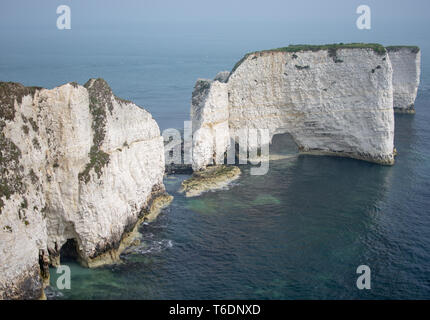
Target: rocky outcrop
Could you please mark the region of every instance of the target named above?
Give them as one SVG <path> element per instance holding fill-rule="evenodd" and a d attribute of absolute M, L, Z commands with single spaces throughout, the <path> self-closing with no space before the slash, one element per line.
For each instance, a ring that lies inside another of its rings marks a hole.
<path fill-rule="evenodd" d="M 295 46 L 247 54 L 234 68 L 228 78 L 217 76 L 215 81 L 199 80 L 194 88 L 191 111 L 194 133 L 193 156 L 193 170 L 201 170 L 208 165 L 224 163 L 226 148 L 246 129 L 269 129 L 271 139 L 275 134 L 290 133 L 302 153 L 343 156 L 389 165 L 394 163 L 393 145 L 394 131 L 392 68 L 389 57 L 385 48 L 376 44 L 341 44 L 322 46 Z"/>
<path fill-rule="evenodd" d="M 229 129 L 228 85 L 224 82 L 199 79 L 196 84 L 192 96 L 192 100 L 191 115 L 193 132 L 193 145 L 192 149 L 193 155 L 193 161 L 192 166 L 194 170 L 204 167 L 214 159 L 216 163 L 223 163 L 224 159 L 224 153 L 230 142 Z"/>
<path fill-rule="evenodd" d="M 414 105 L 417 94 L 420 81 L 420 74 L 421 52 L 419 48 L 415 46 L 389 46 L 387 49 L 393 69 L 393 101 L 394 111 L 397 113 L 415 113 Z"/>
<path fill-rule="evenodd" d="M 193 174 L 189 179 L 183 181 L 181 187 L 180 192 L 185 193 L 185 197 L 195 197 L 200 195 L 205 192 L 209 191 L 222 189 L 228 186 L 232 182 L 236 180 L 240 177 L 241 172 L 238 167 L 234 166 L 218 165 L 220 166 L 211 166 L 211 167 L 201 171 L 195 172 Z"/>
<path fill-rule="evenodd" d="M 165 194 L 163 182 L 164 168 L 163 140 L 157 124 L 148 112 L 130 102 L 117 98 L 103 79 L 92 79 L 84 86 L 71 83 L 52 89 L 30 88 L 14 83 L 0 83 L 0 137 L 1 151 L 0 165 L 1 173 L 0 196 L 0 299 L 39 298 L 43 291 L 42 278 L 47 276 L 47 264 L 59 265 L 61 249 L 66 243 L 73 245 L 80 263 L 90 267 L 112 262 L 117 259 L 130 233 L 143 216 L 148 213 L 154 200 Z"/>

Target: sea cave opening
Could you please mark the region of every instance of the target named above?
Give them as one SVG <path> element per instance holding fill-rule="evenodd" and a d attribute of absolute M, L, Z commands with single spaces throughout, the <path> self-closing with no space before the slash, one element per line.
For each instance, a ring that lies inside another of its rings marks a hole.
<path fill-rule="evenodd" d="M 71 238 L 73 239 L 68 239 L 65 244 L 61 247 L 60 252 L 60 260 L 62 264 L 65 262 L 77 262 L 79 258 L 78 248 L 78 244 L 76 240 L 77 239 Z"/>
<path fill-rule="evenodd" d="M 271 155 L 290 155 L 299 153 L 299 150 L 298 146 L 291 135 L 292 134 L 286 133 L 281 133 L 279 134 L 275 134 L 272 138 L 272 139 L 269 150 Z"/>

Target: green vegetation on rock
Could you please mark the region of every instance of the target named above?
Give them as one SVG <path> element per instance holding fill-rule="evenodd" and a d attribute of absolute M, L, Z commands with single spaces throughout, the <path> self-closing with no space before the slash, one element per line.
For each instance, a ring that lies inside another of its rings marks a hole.
<path fill-rule="evenodd" d="M 31 126 L 33 130 L 33 131 L 38 132 L 39 128 L 36 122 L 33 118 L 29 118 L 28 121 L 29 121 Z"/>
<path fill-rule="evenodd" d="M 23 200 L 20 206 L 21 206 L 22 209 L 27 209 L 28 207 L 28 202 L 26 198 L 23 198 Z"/>
<path fill-rule="evenodd" d="M 90 173 L 93 168 L 96 174 L 99 179 L 101 176 L 103 167 L 107 165 L 109 162 L 109 155 L 106 153 L 100 150 L 95 146 L 92 146 L 89 154 L 90 160 L 90 161 L 86 166 L 84 170 L 84 171 L 79 174 L 79 179 L 87 184 L 90 180 Z"/>
<path fill-rule="evenodd" d="M 29 127 L 27 125 L 23 125 L 22 128 L 23 132 L 27 135 L 29 134 Z"/>
<path fill-rule="evenodd" d="M 16 112 L 15 105 L 15 101 L 21 105 L 23 97 L 29 95 L 33 97 L 37 90 L 41 90 L 41 87 L 26 87 L 19 83 L 7 82 L 0 82 L 0 214 L 5 204 L 3 199 L 9 199 L 15 193 L 23 194 L 26 188 L 23 182 L 23 169 L 20 165 L 21 152 L 14 142 L 6 137 L 3 130 L 6 125 L 6 121 L 14 121 Z M 25 134 L 29 134 L 29 127 L 25 124 L 22 128 Z M 31 126 L 38 129 L 36 124 L 30 121 Z M 27 119 L 22 115 L 23 122 L 27 124 Z"/>
<path fill-rule="evenodd" d="M 92 79 L 85 84 L 89 94 L 90 102 L 89 108 L 92 116 L 93 144 L 90 150 L 89 155 L 90 161 L 79 175 L 79 180 L 88 183 L 91 177 L 90 173 L 93 169 L 99 179 L 103 171 L 102 170 L 109 162 L 109 155 L 103 151 L 101 149 L 106 133 L 106 125 L 107 109 L 112 112 L 113 108 L 112 101 L 112 92 L 105 80 L 101 79 L 94 80 Z"/>
<path fill-rule="evenodd" d="M 34 186 L 39 180 L 33 169 L 30 169 L 29 175 L 32 183 Z"/>
<path fill-rule="evenodd" d="M 22 104 L 22 97 L 29 95 L 33 96 L 37 90 L 41 90 L 41 87 L 26 87 L 21 84 L 17 83 L 9 82 L 0 82 L 0 118 L 6 120 L 13 121 L 15 117 L 15 110 L 14 103 L 16 100 L 18 104 Z"/>
<path fill-rule="evenodd" d="M 22 181 L 23 179 L 22 170 L 20 166 L 21 151 L 13 142 L 13 141 L 7 138 L 3 132 L 5 125 L 4 120 L 0 119 L 0 215 L 5 204 L 2 198 L 10 199 L 11 195 L 17 192 L 23 193 L 25 189 L 25 186 Z"/>
<path fill-rule="evenodd" d="M 33 145 L 36 149 L 40 150 L 41 148 L 40 144 L 37 138 L 35 136 L 32 140 Z"/>
<path fill-rule="evenodd" d="M 340 43 L 338 44 L 312 45 L 290 45 L 287 47 L 283 47 L 269 50 L 259 51 L 262 52 L 291 52 L 295 53 L 303 51 L 312 51 L 314 52 L 322 50 L 327 50 L 333 54 L 335 50 L 342 49 L 371 49 L 378 54 L 382 55 L 386 53 L 386 49 L 382 45 L 374 43 L 352 43 L 346 44 Z"/>

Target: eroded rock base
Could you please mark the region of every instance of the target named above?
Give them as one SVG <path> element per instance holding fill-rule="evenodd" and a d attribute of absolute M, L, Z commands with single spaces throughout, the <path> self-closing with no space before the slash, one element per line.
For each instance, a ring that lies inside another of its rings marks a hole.
<path fill-rule="evenodd" d="M 139 227 L 143 222 L 155 220 L 159 213 L 171 203 L 174 197 L 166 193 L 162 193 L 154 197 L 148 207 L 150 209 L 143 209 L 141 218 L 137 221 L 130 231 L 126 231 L 123 235 L 122 239 L 117 248 L 113 248 L 101 254 L 94 258 L 85 260 L 78 258 L 79 263 L 86 267 L 90 268 L 94 268 L 99 267 L 105 265 L 113 264 L 117 263 L 121 261 L 120 256 L 124 251 L 126 249 L 133 244 L 138 235 L 138 231 Z"/>
<path fill-rule="evenodd" d="M 208 167 L 204 170 L 195 172 L 190 179 L 183 181 L 182 186 L 180 192 L 184 192 L 187 197 L 194 197 L 198 196 L 207 191 L 221 189 L 227 186 L 227 185 L 240 177 L 241 171 L 238 167 L 234 166 L 218 165 L 220 166 L 214 166 Z"/>
<path fill-rule="evenodd" d="M 343 152 L 337 152 L 321 150 L 306 150 L 300 152 L 301 156 L 302 155 L 329 156 L 340 157 L 355 159 L 382 165 L 392 166 L 395 162 L 395 156 L 394 151 L 391 156 L 374 156 L 367 154 L 359 154 Z"/>
<path fill-rule="evenodd" d="M 415 114 L 416 112 L 414 106 L 415 105 L 412 105 L 406 108 L 400 108 L 394 107 L 394 113 L 399 114 Z"/>

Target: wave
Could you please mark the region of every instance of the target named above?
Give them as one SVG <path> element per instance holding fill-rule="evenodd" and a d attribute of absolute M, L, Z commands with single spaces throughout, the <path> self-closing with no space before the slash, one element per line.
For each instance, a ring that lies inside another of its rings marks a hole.
<path fill-rule="evenodd" d="M 154 235 L 150 236 L 145 235 L 145 239 L 142 240 L 140 244 L 129 248 L 127 251 L 127 254 L 139 254 L 143 255 L 148 254 L 159 253 L 165 250 L 169 249 L 173 247 L 173 241 L 168 239 L 156 240 L 151 240 L 151 239 Z"/>

